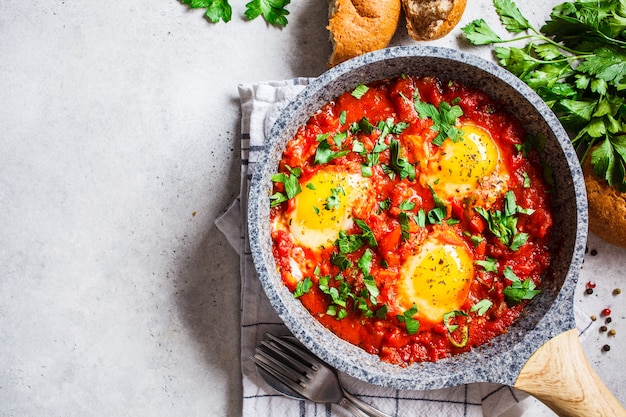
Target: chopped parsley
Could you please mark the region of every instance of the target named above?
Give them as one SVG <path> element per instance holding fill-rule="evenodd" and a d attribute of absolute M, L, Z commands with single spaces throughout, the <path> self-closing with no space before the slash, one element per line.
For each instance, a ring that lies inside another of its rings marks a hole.
<path fill-rule="evenodd" d="M 456 127 L 457 118 L 463 115 L 461 107 L 455 104 L 451 106 L 449 103 L 441 101 L 438 108 L 432 104 L 421 101 L 417 94 L 414 100 L 414 106 L 421 119 L 431 118 L 433 122 L 431 130 L 439 134 L 431 141 L 435 145 L 440 146 L 449 137 L 454 143 L 462 137 L 462 131 Z"/>
<path fill-rule="evenodd" d="M 306 277 L 296 283 L 296 287 L 292 295 L 296 298 L 300 297 L 305 294 L 309 292 L 313 285 L 313 283 L 309 277 Z"/>
<path fill-rule="evenodd" d="M 356 87 L 355 87 L 351 93 L 352 96 L 358 99 L 362 98 L 369 89 L 369 87 L 364 84 L 360 84 Z"/>
<path fill-rule="evenodd" d="M 452 333 L 456 331 L 459 327 L 459 325 L 455 324 L 450 324 L 450 319 L 454 317 L 461 316 L 467 316 L 467 313 L 460 311 L 456 310 L 443 314 L 443 321 L 445 326 L 449 332 L 450 333 Z"/>
<path fill-rule="evenodd" d="M 528 278 L 522 281 L 514 272 L 510 266 L 507 266 L 504 271 L 504 277 L 512 282 L 512 284 L 502 290 L 507 302 L 510 306 L 518 304 L 523 300 L 529 300 L 533 298 L 541 292 L 541 290 L 537 290 L 534 282 L 532 279 Z"/>
<path fill-rule="evenodd" d="M 481 266 L 485 271 L 490 272 L 498 272 L 497 266 L 497 262 L 494 258 L 487 257 L 483 260 L 478 260 L 474 261 L 474 264 Z"/>
<path fill-rule="evenodd" d="M 407 178 L 412 181 L 415 179 L 416 174 L 415 167 L 411 164 L 405 159 L 400 157 L 400 144 L 398 140 L 390 140 L 390 150 L 391 156 L 390 165 L 391 169 L 399 175 L 401 179 Z"/>
<path fill-rule="evenodd" d="M 324 164 L 328 163 L 334 159 L 345 156 L 350 152 L 347 150 L 333 151 L 330 143 L 328 140 L 328 135 L 319 135 L 322 136 L 318 138 L 319 144 L 316 150 L 314 164 Z"/>
<path fill-rule="evenodd" d="M 513 191 L 508 191 L 505 195 L 505 204 L 504 211 L 499 210 L 489 211 L 481 207 L 475 207 L 475 211 L 487 222 L 490 232 L 500 240 L 504 244 L 508 246 L 511 250 L 516 251 L 527 242 L 529 235 L 523 232 L 519 232 L 517 228 L 517 223 L 518 219 L 517 214 L 532 214 L 533 209 L 525 209 L 517 205 Z"/>
<path fill-rule="evenodd" d="M 414 304 L 410 309 L 405 311 L 402 315 L 395 315 L 399 322 L 405 323 L 406 329 L 408 334 L 410 335 L 414 334 L 418 332 L 420 327 L 420 321 L 414 318 L 418 311 L 416 304 Z"/>
<path fill-rule="evenodd" d="M 285 189 L 285 193 L 279 192 L 274 193 L 270 198 L 270 204 L 272 208 L 292 198 L 301 192 L 301 188 L 298 179 L 303 171 L 299 168 L 294 168 L 286 167 L 289 173 L 278 173 L 273 175 L 271 179 L 274 182 L 283 184 Z"/>
<path fill-rule="evenodd" d="M 482 316 L 486 314 L 486 313 L 493 304 L 490 300 L 486 299 L 482 299 L 471 307 L 470 310 L 471 312 L 475 312 L 480 316 Z"/>
<path fill-rule="evenodd" d="M 327 210 L 331 210 L 339 208 L 341 203 L 341 195 L 345 196 L 346 195 L 345 191 L 342 186 L 331 188 L 331 195 L 326 198 L 325 209 Z"/>

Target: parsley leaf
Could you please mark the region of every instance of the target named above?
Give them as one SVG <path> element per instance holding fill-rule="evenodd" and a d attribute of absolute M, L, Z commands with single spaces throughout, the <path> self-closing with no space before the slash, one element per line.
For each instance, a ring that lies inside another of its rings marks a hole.
<path fill-rule="evenodd" d="M 355 218 L 354 221 L 361 230 L 363 232 L 362 237 L 368 243 L 370 247 L 374 248 L 378 246 L 375 236 L 373 232 L 366 222 L 360 219 Z"/>
<path fill-rule="evenodd" d="M 245 15 L 248 20 L 252 20 L 261 15 L 262 15 L 266 22 L 274 26 L 283 27 L 287 25 L 288 21 L 286 17 L 289 13 L 285 8 L 290 2 L 290 0 L 253 0 L 246 4 L 246 10 Z"/>
<path fill-rule="evenodd" d="M 339 266 L 340 270 L 344 271 L 353 266 L 352 262 L 346 257 L 345 253 L 333 253 L 330 260 L 332 265 Z"/>
<path fill-rule="evenodd" d="M 517 205 L 513 191 L 508 191 L 505 195 L 505 203 L 504 211 L 500 210 L 489 211 L 481 207 L 475 207 L 474 209 L 487 223 L 490 232 L 500 240 L 504 244 L 508 246 L 511 250 L 516 251 L 527 242 L 529 236 L 527 233 L 519 232 L 517 228 L 517 223 L 518 219 L 517 214 L 532 214 L 533 209 L 525 209 Z"/>
<path fill-rule="evenodd" d="M 339 238 L 335 241 L 335 245 L 339 250 L 340 254 L 345 254 L 354 252 L 361 248 L 365 243 L 361 235 L 347 235 L 345 231 L 339 231 Z"/>
<path fill-rule="evenodd" d="M 340 186 L 341 187 L 331 188 L 331 195 L 326 198 L 325 209 L 328 210 L 333 210 L 339 208 L 341 203 L 340 196 L 341 195 L 345 196 L 346 194 L 344 189 Z"/>
<path fill-rule="evenodd" d="M 399 224 L 400 222 L 401 232 L 401 238 L 403 242 L 409 239 L 410 237 L 410 231 L 409 218 L 407 213 L 405 212 L 400 212 L 398 216 Z"/>
<path fill-rule="evenodd" d="M 597 77 L 611 84 L 616 86 L 625 85 L 621 82 L 626 75 L 626 55 L 617 53 L 615 50 L 608 48 L 598 48 L 593 56 L 589 56 L 577 66 L 576 70 Z"/>
<path fill-rule="evenodd" d="M 493 304 L 490 300 L 486 299 L 482 299 L 471 307 L 470 310 L 471 312 L 475 312 L 480 316 L 482 316 L 486 314 L 486 313 Z"/>
<path fill-rule="evenodd" d="M 440 146 L 447 137 L 455 142 L 460 139 L 462 135 L 462 131 L 456 127 L 457 118 L 464 114 L 460 106 L 456 105 L 451 106 L 449 103 L 441 101 L 438 108 L 432 104 L 423 102 L 416 96 L 414 103 L 415 110 L 418 112 L 420 119 L 430 118 L 434 122 L 430 129 L 439 133 L 431 142 L 435 145 Z"/>
<path fill-rule="evenodd" d="M 364 84 L 360 84 L 356 87 L 355 87 L 351 93 L 352 96 L 358 99 L 362 98 L 369 89 L 369 87 Z"/>
<path fill-rule="evenodd" d="M 405 323 L 406 329 L 408 334 L 410 335 L 414 334 L 418 332 L 420 327 L 420 322 L 413 317 L 417 314 L 418 310 L 417 306 L 414 304 L 410 309 L 405 311 L 402 315 L 395 315 L 398 321 Z"/>
<path fill-rule="evenodd" d="M 473 21 L 462 29 L 466 37 L 472 44 L 477 45 L 484 45 L 501 42 L 502 40 L 488 25 L 485 20 L 481 18 Z"/>
<path fill-rule="evenodd" d="M 350 150 L 333 151 L 329 142 L 327 138 L 324 138 L 319 144 L 316 150 L 314 164 L 325 164 L 337 158 L 342 157 L 348 154 Z"/>
<path fill-rule="evenodd" d="M 523 300 L 529 300 L 533 298 L 541 292 L 541 290 L 536 290 L 536 286 L 532 279 L 528 278 L 523 281 L 516 275 L 510 266 L 506 266 L 504 273 L 505 278 L 513 282 L 511 285 L 504 288 L 503 293 L 504 294 L 508 305 L 514 305 L 518 304 Z"/>
<path fill-rule="evenodd" d="M 309 292 L 312 287 L 313 283 L 309 277 L 305 277 L 305 278 L 297 282 L 295 290 L 292 295 L 296 298 L 298 298 L 305 294 Z"/>
<path fill-rule="evenodd" d="M 229 0 L 181 0 L 183 4 L 187 4 L 191 8 L 206 8 L 205 16 L 210 22 L 216 23 L 221 20 L 226 23 L 230 21 L 232 16 L 232 9 L 228 1 Z"/>
<path fill-rule="evenodd" d="M 488 257 L 487 257 L 483 260 L 478 260 L 474 261 L 474 264 L 481 266 L 485 271 L 490 272 L 497 272 L 497 263 L 496 259 Z"/>
<path fill-rule="evenodd" d="M 302 171 L 300 168 L 294 168 L 286 167 L 290 174 L 284 173 L 280 173 L 274 174 L 271 178 L 273 182 L 283 183 L 285 188 L 285 194 L 278 192 L 274 193 L 270 198 L 270 206 L 272 207 L 276 206 L 300 193 L 302 190 L 298 180 Z"/>
<path fill-rule="evenodd" d="M 527 19 L 523 16 L 515 4 L 509 0 L 494 0 L 494 5 L 496 10 L 507 30 L 511 32 L 518 33 L 531 28 L 531 26 Z"/>
<path fill-rule="evenodd" d="M 443 315 L 443 321 L 445 326 L 448 330 L 451 334 L 452 333 L 457 330 L 459 326 L 455 324 L 450 324 L 449 321 L 451 318 L 459 316 L 466 316 L 468 315 L 464 312 L 455 310 L 454 311 L 448 312 Z"/>
<path fill-rule="evenodd" d="M 391 140 L 390 145 L 390 152 L 391 156 L 390 165 L 391 169 L 399 175 L 401 179 L 407 178 L 412 181 L 415 179 L 416 174 L 415 167 L 411 164 L 405 159 L 400 157 L 400 144 L 398 140 Z"/>

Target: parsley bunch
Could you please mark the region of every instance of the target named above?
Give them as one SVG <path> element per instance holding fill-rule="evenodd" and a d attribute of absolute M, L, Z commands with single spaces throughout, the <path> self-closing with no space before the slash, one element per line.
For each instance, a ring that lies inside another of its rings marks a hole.
<path fill-rule="evenodd" d="M 583 161 L 592 150 L 591 161 L 595 173 L 621 192 L 626 191 L 626 26 L 626 0 L 568 1 L 554 7 L 549 21 L 539 30 L 533 27 L 511 0 L 492 0 L 504 26 L 509 32 L 517 35 L 511 39 L 504 40 L 490 28 L 483 19 L 475 20 L 462 29 L 467 39 L 474 45 L 501 44 L 514 41 L 529 42 L 523 47 L 496 47 L 495 52 L 500 64 L 513 73 L 535 90 L 555 113 L 570 135 L 572 142 Z"/>
<path fill-rule="evenodd" d="M 283 27 L 287 25 L 288 21 L 286 17 L 289 13 L 286 9 L 291 0 L 252 0 L 246 4 L 245 16 L 248 20 L 252 20 L 262 15 L 268 24 L 279 27 Z M 227 22 L 231 20 L 232 14 L 232 8 L 228 0 L 181 0 L 182 4 L 187 4 L 191 8 L 199 8 L 206 9 L 205 16 L 211 22 L 216 23 L 220 21 Z"/>

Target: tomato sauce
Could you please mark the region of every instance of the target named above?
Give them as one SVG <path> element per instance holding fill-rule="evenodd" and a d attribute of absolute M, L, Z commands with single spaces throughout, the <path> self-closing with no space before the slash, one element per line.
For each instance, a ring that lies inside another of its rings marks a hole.
<path fill-rule="evenodd" d="M 339 227 L 335 243 L 309 247 L 299 243 L 291 228 L 298 195 L 275 204 L 271 210 L 273 254 L 283 281 L 314 317 L 335 334 L 385 361 L 403 366 L 416 362 L 433 361 L 468 351 L 505 332 L 540 289 L 542 277 L 550 264 L 548 241 L 552 224 L 549 186 L 536 147 L 540 141 L 530 139 L 518 120 L 484 92 L 453 81 L 444 82 L 434 77 L 401 76 L 368 84 L 365 94 L 344 93 L 318 110 L 287 144 L 277 172 L 295 175 L 302 190 L 322 171 L 329 168 L 365 179 L 368 185 L 349 209 L 352 222 L 347 230 Z M 401 303 L 406 262 L 427 246 L 453 244 L 470 254 L 474 262 L 471 280 L 461 303 L 437 321 L 421 315 Z M 498 150 L 498 164 L 489 180 L 481 179 L 471 186 L 477 189 L 456 194 L 434 179 L 433 154 L 442 159 L 446 141 L 452 141 L 451 136 L 444 135 L 443 143 L 436 142 L 444 126 L 434 119 L 448 117 L 443 111 L 456 112 L 450 127 L 472 126 L 488 134 Z M 351 235 L 361 239 L 361 247 L 342 253 L 338 241 L 348 242 Z M 323 138 L 334 158 L 322 162 L 318 159 Z M 274 193 L 287 194 L 287 182 L 278 180 L 274 184 Z M 430 104 L 439 113 L 424 115 L 417 103 Z M 507 226 L 513 235 L 505 239 L 498 233 L 498 226 Z M 394 155 L 392 141 L 397 141 L 400 150 Z M 365 230 L 353 219 L 359 219 L 366 225 Z"/>

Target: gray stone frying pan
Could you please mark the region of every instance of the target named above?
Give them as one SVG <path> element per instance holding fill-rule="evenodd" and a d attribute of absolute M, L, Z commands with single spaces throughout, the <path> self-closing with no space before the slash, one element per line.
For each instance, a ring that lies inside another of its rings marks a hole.
<path fill-rule="evenodd" d="M 585 249 L 587 233 L 587 205 L 585 189 L 578 158 L 566 133 L 556 117 L 541 99 L 522 81 L 498 66 L 475 56 L 444 48 L 416 46 L 389 48 L 359 57 L 332 68 L 313 81 L 283 112 L 273 127 L 266 146 L 253 174 L 248 204 L 248 224 L 251 250 L 259 278 L 272 305 L 291 332 L 311 351 L 338 370 L 372 384 L 403 389 L 435 389 L 473 382 L 494 382 L 516 387 L 534 395 L 562 416 L 626 416 L 626 411 L 599 379 L 585 358 L 575 328 L 573 309 L 574 292 Z M 544 135 L 547 139 L 543 157 L 553 171 L 556 184 L 554 196 L 553 263 L 542 284 L 542 293 L 529 304 L 522 315 L 507 332 L 487 344 L 464 354 L 430 363 L 418 363 L 405 367 L 389 364 L 336 336 L 321 325 L 283 285 L 272 254 L 269 217 L 269 198 L 272 187 L 271 176 L 275 173 L 286 144 L 298 128 L 322 105 L 358 84 L 401 75 L 434 75 L 443 80 L 455 80 L 481 89 L 502 103 L 519 118 L 531 134 Z"/>

